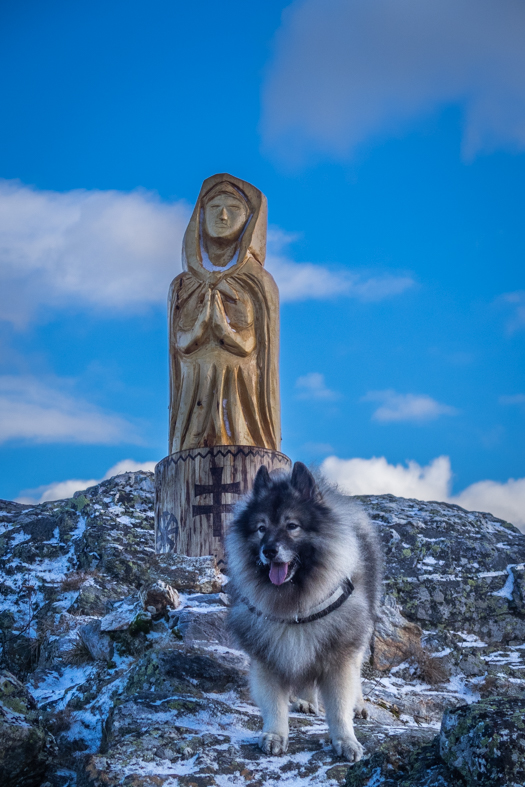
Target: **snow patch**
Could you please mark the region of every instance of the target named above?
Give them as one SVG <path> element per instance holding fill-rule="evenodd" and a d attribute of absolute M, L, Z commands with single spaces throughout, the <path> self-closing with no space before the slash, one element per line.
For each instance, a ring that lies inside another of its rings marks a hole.
<path fill-rule="evenodd" d="M 519 570 L 524 570 L 525 564 L 509 564 L 506 569 L 508 576 L 506 581 L 503 587 L 499 590 L 492 593 L 493 596 L 497 596 L 505 598 L 510 601 L 514 600 L 513 599 L 514 584 L 515 578 L 512 569 L 515 568 Z"/>
<path fill-rule="evenodd" d="M 47 671 L 41 680 L 34 677 L 28 682 L 28 688 L 40 707 L 52 702 L 56 710 L 62 709 L 66 706 L 78 687 L 86 683 L 97 672 L 94 664 L 79 666 L 66 666 L 61 672 L 55 671 Z"/>

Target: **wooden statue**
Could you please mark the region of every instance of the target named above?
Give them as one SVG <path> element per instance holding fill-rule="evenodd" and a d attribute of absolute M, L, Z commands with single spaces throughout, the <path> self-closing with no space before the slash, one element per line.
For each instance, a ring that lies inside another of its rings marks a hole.
<path fill-rule="evenodd" d="M 169 298 L 170 400 L 170 453 L 192 448 L 220 445 L 250 445 L 278 450 L 281 442 L 278 372 L 279 310 L 277 285 L 265 269 L 267 206 L 265 196 L 250 184 L 228 175 L 215 175 L 204 182 L 183 241 L 183 264 L 185 271 L 173 280 Z"/>
<path fill-rule="evenodd" d="M 158 551 L 200 555 L 214 554 L 222 559 L 223 525 L 236 500 L 250 487 L 259 466 L 265 463 L 269 469 L 288 469 L 291 461 L 279 452 L 281 439 L 278 367 L 279 321 L 278 287 L 265 269 L 267 205 L 265 196 L 251 184 L 226 174 L 213 175 L 204 182 L 183 240 L 183 272 L 172 281 L 168 303 L 170 370 L 170 400 L 169 455 L 156 466 L 156 542 Z"/>

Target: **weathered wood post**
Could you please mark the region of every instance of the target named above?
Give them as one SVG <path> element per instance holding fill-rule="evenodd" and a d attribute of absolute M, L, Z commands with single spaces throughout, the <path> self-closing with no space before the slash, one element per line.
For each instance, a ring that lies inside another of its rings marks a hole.
<path fill-rule="evenodd" d="M 224 558 L 224 533 L 234 505 L 251 486 L 257 470 L 263 463 L 270 470 L 290 470 L 292 461 L 279 452 L 281 439 L 278 367 L 279 309 L 277 285 L 265 268 L 267 208 L 265 196 L 252 185 L 224 173 L 205 180 L 183 240 L 183 272 L 172 281 L 168 304 L 170 367 L 170 453 L 156 467 L 156 501 L 155 506 L 156 550 L 196 556 L 214 554 L 220 564 Z"/>
<path fill-rule="evenodd" d="M 251 487 L 258 468 L 263 464 L 270 470 L 282 469 L 289 472 L 291 464 L 289 458 L 279 452 L 246 446 L 218 446 L 206 449 L 190 449 L 167 456 L 156 466 L 156 548 L 158 552 L 173 552 L 196 556 L 214 554 L 220 566 L 224 559 L 223 543 L 224 531 L 230 513 L 242 494 Z"/>

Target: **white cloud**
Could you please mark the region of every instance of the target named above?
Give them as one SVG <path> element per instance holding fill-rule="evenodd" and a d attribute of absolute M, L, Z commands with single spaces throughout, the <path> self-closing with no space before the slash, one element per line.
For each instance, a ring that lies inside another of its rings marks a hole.
<path fill-rule="evenodd" d="M 512 523 L 525 532 L 525 478 L 520 479 L 509 479 L 505 484 L 489 480 L 480 481 L 469 486 L 459 494 L 449 499 L 467 510 L 488 511 L 496 516 Z"/>
<path fill-rule="evenodd" d="M 311 148 L 344 157 L 363 141 L 397 132 L 415 119 L 451 102 L 462 107 L 464 119 L 463 152 L 467 158 L 503 145 L 523 150 L 525 142 L 525 4 L 520 0 L 337 0 L 296 0 L 283 13 L 283 25 L 276 38 L 275 56 L 269 70 L 263 100 L 263 135 L 268 145 L 278 148 L 290 160 Z"/>
<path fill-rule="evenodd" d="M 411 277 L 407 276 L 396 276 L 389 274 L 378 276 L 373 276 L 367 279 L 361 280 L 356 276 L 352 282 L 348 287 L 348 294 L 352 295 L 362 301 L 366 302 L 379 301 L 402 293 L 406 290 L 412 287 L 415 283 Z"/>
<path fill-rule="evenodd" d="M 139 190 L 132 192 L 75 190 L 63 193 L 37 190 L 13 181 L 0 181 L 0 317 L 21 327 L 42 307 L 95 307 L 110 314 L 121 311 L 136 311 L 153 304 L 165 303 L 170 280 L 181 270 L 181 244 L 190 211 L 185 202 L 163 203 L 155 194 Z"/>
<path fill-rule="evenodd" d="M 155 194 L 141 190 L 132 192 L 75 190 L 63 193 L 37 190 L 15 181 L 0 181 L 0 317 L 20 329 L 46 309 L 94 309 L 109 315 L 135 313 L 153 305 L 165 305 L 170 282 L 181 270 L 181 245 L 191 209 L 185 202 L 163 202 Z M 408 275 L 376 275 L 368 277 L 308 263 L 296 263 L 285 253 L 285 247 L 294 237 L 274 227 L 270 229 L 268 239 L 268 268 L 276 278 L 283 301 L 329 298 L 341 294 L 367 301 L 379 300 L 399 294 L 415 283 Z"/>
<path fill-rule="evenodd" d="M 69 392 L 67 381 L 54 379 L 48 384 L 32 376 L 20 376 L 2 375 L 0 379 L 0 443 L 12 440 L 20 440 L 41 443 L 113 444 L 128 443 L 141 443 L 136 427 L 126 419 L 114 413 L 108 413 Z"/>
<path fill-rule="evenodd" d="M 511 316 L 507 323 L 507 329 L 510 334 L 512 334 L 525 327 L 525 290 L 522 290 L 504 294 L 497 299 L 497 301 L 509 307 L 511 311 Z"/>
<path fill-rule="evenodd" d="M 279 287 L 281 301 L 285 302 L 312 299 L 323 299 L 341 296 L 352 297 L 365 302 L 379 301 L 402 293 L 413 286 L 415 282 L 410 276 L 389 274 L 375 275 L 358 274 L 347 270 L 335 270 L 324 266 L 306 262 L 300 263 L 290 260 L 285 248 L 296 238 L 293 234 L 286 233 L 275 227 L 270 227 L 268 234 L 268 253 L 266 267 L 274 277 Z"/>
<path fill-rule="evenodd" d="M 399 394 L 389 388 L 388 390 L 368 392 L 361 401 L 378 401 L 382 403 L 374 412 L 372 416 L 373 420 L 384 422 L 399 422 L 403 421 L 422 422 L 433 420 L 442 415 L 455 415 L 458 411 L 453 407 L 440 403 L 427 395 L 411 394 Z"/>
<path fill-rule="evenodd" d="M 354 495 L 367 495 L 392 494 L 396 496 L 453 503 L 468 510 L 488 512 L 513 524 L 525 532 L 525 478 L 515 480 L 510 478 L 505 484 L 488 480 L 478 482 L 471 485 L 457 495 L 451 495 L 452 473 L 449 457 L 445 456 L 438 457 L 424 467 L 413 461 L 407 462 L 406 466 L 389 464 L 384 457 L 341 459 L 335 456 L 330 456 L 321 464 L 321 470 L 331 482 L 337 483 L 343 492 Z"/>
<path fill-rule="evenodd" d="M 324 375 L 319 373 L 312 372 L 298 378 L 295 385 L 297 391 L 296 398 L 301 399 L 306 399 L 328 401 L 333 401 L 342 397 L 339 393 L 328 388 L 325 382 Z"/>
<path fill-rule="evenodd" d="M 406 466 L 389 464 L 384 457 L 374 457 L 370 459 L 355 458 L 346 460 L 331 456 L 324 460 L 321 468 L 331 482 L 337 483 L 344 492 L 355 495 L 372 494 L 392 494 L 397 496 L 427 500 L 447 500 L 451 478 L 450 459 L 445 456 L 438 457 L 425 467 L 420 466 L 417 462 L 409 461 Z"/>
<path fill-rule="evenodd" d="M 86 480 L 74 479 L 63 481 L 41 486 L 34 489 L 25 490 L 21 492 L 19 497 L 16 498 L 16 502 L 30 504 L 36 504 L 51 501 L 65 499 L 72 497 L 75 492 L 84 490 L 114 476 L 127 472 L 135 472 L 141 470 L 150 472 L 154 472 L 156 462 L 137 462 L 130 459 L 126 459 L 119 462 L 107 471 L 102 479 L 92 479 Z"/>
<path fill-rule="evenodd" d="M 513 395 L 503 395 L 499 397 L 499 403 L 503 405 L 525 405 L 525 394 L 515 394 Z"/>
<path fill-rule="evenodd" d="M 290 302 L 311 299 L 321 300 L 345 294 L 350 286 L 344 272 L 334 272 L 325 267 L 308 263 L 297 263 L 284 257 L 271 256 L 268 260 L 267 268 L 274 277 L 279 288 L 281 302 Z"/>

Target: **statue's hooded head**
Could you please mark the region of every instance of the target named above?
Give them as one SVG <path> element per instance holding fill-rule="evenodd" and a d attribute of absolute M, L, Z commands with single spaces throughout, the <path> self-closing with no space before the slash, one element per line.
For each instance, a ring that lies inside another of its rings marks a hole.
<path fill-rule="evenodd" d="M 242 266 L 250 256 L 263 265 L 265 257 L 267 212 L 266 199 L 262 193 L 252 185 L 226 174 L 219 174 L 207 179 L 203 184 L 194 210 L 185 234 L 183 244 L 183 264 L 185 268 L 202 277 L 203 270 L 212 271 L 225 271 Z"/>

